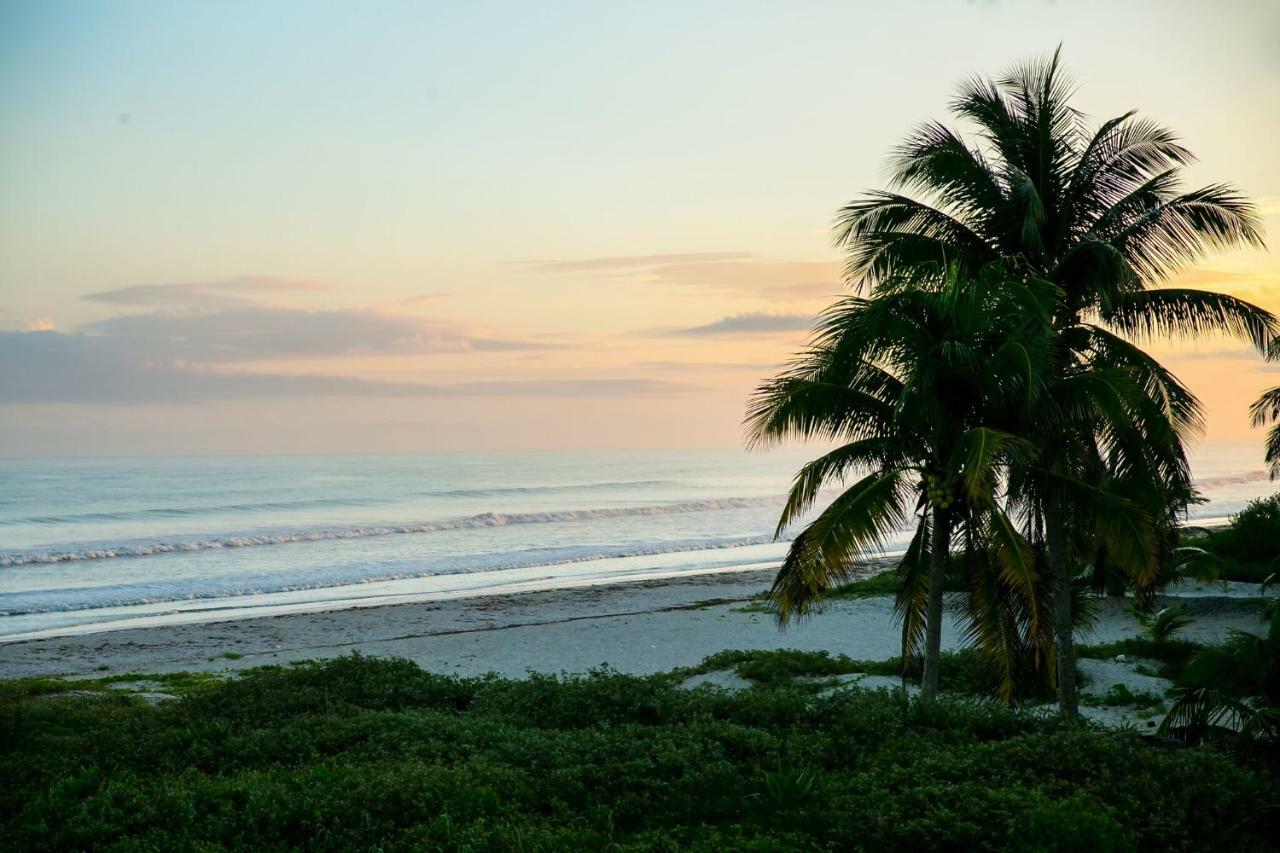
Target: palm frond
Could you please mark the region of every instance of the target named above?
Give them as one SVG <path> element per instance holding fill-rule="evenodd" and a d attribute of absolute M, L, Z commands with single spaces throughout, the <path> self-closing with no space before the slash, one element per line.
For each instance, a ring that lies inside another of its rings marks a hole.
<path fill-rule="evenodd" d="M 1084 324 L 1081 329 L 1089 335 L 1089 348 L 1098 355 L 1101 363 L 1127 369 L 1136 393 L 1130 397 L 1144 397 L 1153 402 L 1181 438 L 1186 439 L 1203 431 L 1204 425 L 1202 410 L 1198 398 L 1170 372 L 1154 358 L 1130 342 L 1100 327 Z"/>
<path fill-rule="evenodd" d="M 1265 438 L 1264 451 L 1264 459 L 1268 465 L 1269 477 L 1272 480 L 1280 479 L 1280 423 L 1269 430 Z"/>
<path fill-rule="evenodd" d="M 1150 120 L 1137 118 L 1134 110 L 1101 124 L 1087 144 L 1072 175 L 1068 191 L 1067 206 L 1072 212 L 1071 230 L 1079 234 L 1096 228 L 1099 219 L 1113 213 L 1125 198 L 1135 198 L 1135 192 L 1157 175 L 1176 175 L 1176 169 L 1194 162 L 1194 155 L 1182 145 L 1172 131 Z"/>
<path fill-rule="evenodd" d="M 1201 258 L 1207 251 L 1242 246 L 1263 247 L 1261 223 L 1254 205 L 1244 196 L 1228 185 L 1216 184 L 1171 198 L 1156 205 L 1124 228 L 1110 242 L 1123 252 L 1141 279 L 1150 282 L 1159 281 Z"/>
<path fill-rule="evenodd" d="M 1021 596 L 1026 604 L 1028 624 L 1028 630 L 1034 633 L 1038 630 L 1041 615 L 1037 600 L 1036 590 L 1041 578 L 1034 548 L 1002 509 L 989 503 L 982 514 L 985 538 L 989 541 L 998 566 L 1001 579 L 1009 588 Z"/>
<path fill-rule="evenodd" d="M 1254 428 L 1274 424 L 1267 434 L 1264 441 L 1264 459 L 1268 466 L 1269 476 L 1272 480 L 1280 479 L 1280 385 L 1264 392 L 1250 407 L 1250 422 Z"/>
<path fill-rule="evenodd" d="M 1127 336 L 1143 338 L 1188 338 L 1220 333 L 1247 339 L 1261 352 L 1265 352 L 1280 330 L 1280 322 L 1268 311 L 1239 298 L 1221 293 L 1182 288 L 1166 288 L 1119 295 L 1100 309 L 1100 315 L 1103 321 Z"/>
<path fill-rule="evenodd" d="M 875 191 L 848 203 L 837 212 L 832 234 L 834 244 L 849 251 L 845 271 L 846 280 L 856 286 L 864 282 L 874 285 L 898 272 L 909 275 L 924 263 L 943 268 L 949 260 L 965 262 L 973 266 L 993 256 L 991 249 L 967 224 L 948 213 L 912 198 L 891 192 Z"/>
<path fill-rule="evenodd" d="M 894 616 L 902 625 L 902 643 L 901 656 L 904 677 L 910 670 L 912 662 L 919 657 L 925 631 L 928 590 L 932 521 L 928 513 L 923 513 L 920 518 L 908 547 L 897 567 L 898 583 L 894 601 Z"/>
<path fill-rule="evenodd" d="M 749 401 L 746 422 L 749 447 L 773 444 L 790 438 L 855 440 L 874 435 L 876 430 L 891 420 L 894 411 L 891 403 L 873 394 L 833 382 L 822 382 L 784 376 L 761 385 Z"/>
<path fill-rule="evenodd" d="M 794 539 L 770 590 L 770 597 L 775 606 L 778 620 L 783 624 L 810 611 L 831 587 L 849 579 L 857 561 L 883 546 L 886 538 L 900 527 L 905 519 L 906 475 L 899 469 L 872 473 L 855 483 L 840 495 Z"/>
<path fill-rule="evenodd" d="M 894 150 L 890 165 L 892 186 L 907 190 L 916 190 L 944 201 L 971 229 L 980 233 L 982 219 L 1003 205 L 1006 194 L 997 174 L 979 151 L 972 148 L 956 133 L 941 123 L 929 122 L 920 127 Z"/>
<path fill-rule="evenodd" d="M 1081 518 L 1075 520 L 1077 524 L 1087 519 L 1093 532 L 1106 547 L 1110 558 L 1141 582 L 1157 569 L 1155 536 L 1151 518 L 1131 500 L 1068 475 L 1046 470 L 1043 474 L 1058 495 L 1055 505 L 1088 508 Z"/>
<path fill-rule="evenodd" d="M 796 475 L 775 531 L 775 538 L 781 536 L 784 530 L 811 508 L 823 487 L 834 482 L 841 482 L 853 471 L 860 468 L 865 469 L 887 470 L 897 468 L 905 462 L 903 450 L 887 437 L 874 436 L 843 445 L 804 465 Z"/>
<path fill-rule="evenodd" d="M 1016 696 L 1019 672 L 1025 655 L 1023 632 L 1019 623 L 1019 603 L 995 573 L 979 569 L 968 572 L 966 593 L 960 604 L 965 617 L 962 633 L 965 643 L 976 649 L 980 656 L 992 664 L 999 674 L 996 690 L 998 697 L 1007 704 L 1012 704 Z M 970 554 L 970 562 L 981 561 L 982 554 Z"/>
<path fill-rule="evenodd" d="M 1022 438 L 1005 431 L 989 427 L 976 427 L 965 431 L 958 439 L 950 468 L 959 472 L 968 497 L 972 501 L 979 501 L 996 490 L 1000 463 L 1011 454 L 1018 454 L 1025 460 L 1034 455 L 1034 445 Z"/>
<path fill-rule="evenodd" d="M 1275 422 L 1280 422 L 1280 385 L 1264 392 L 1257 400 L 1252 403 L 1249 410 L 1251 426 L 1256 428 Z"/>

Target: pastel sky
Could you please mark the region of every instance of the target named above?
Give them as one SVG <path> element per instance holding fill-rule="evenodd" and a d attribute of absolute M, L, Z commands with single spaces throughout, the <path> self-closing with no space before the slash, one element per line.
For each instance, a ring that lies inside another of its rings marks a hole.
<path fill-rule="evenodd" d="M 1078 105 L 1097 121 L 1134 107 L 1174 128 L 1199 156 L 1191 182 L 1231 181 L 1259 201 L 1274 245 L 1280 236 L 1280 5 L 1272 2 L 592 2 L 573 3 L 77 2 L 6 0 L 0 17 L 0 455 L 310 452 L 738 446 L 747 392 L 803 342 L 814 313 L 842 290 L 827 228 L 838 205 L 882 183 L 887 150 L 919 121 L 941 117 L 957 83 L 1062 44 L 1065 63 L 1079 83 Z M 1235 342 L 1154 347 L 1207 404 L 1210 441 L 1260 441 L 1246 426 L 1246 404 L 1280 375 Z M 1280 309 L 1280 258 L 1253 250 L 1208 259 L 1181 279 Z"/>

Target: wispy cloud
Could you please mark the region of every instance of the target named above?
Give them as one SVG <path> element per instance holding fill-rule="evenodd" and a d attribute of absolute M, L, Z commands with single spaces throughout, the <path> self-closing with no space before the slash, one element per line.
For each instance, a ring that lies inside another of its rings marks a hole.
<path fill-rule="evenodd" d="M 247 301 L 253 297 L 271 294 L 328 291 L 333 287 L 322 282 L 262 276 L 243 276 L 223 281 L 130 285 L 126 287 L 90 293 L 82 297 L 87 300 L 125 306 L 164 307 L 207 307 Z"/>
<path fill-rule="evenodd" d="M 800 331 L 810 329 L 814 321 L 813 316 L 800 314 L 779 314 L 760 312 L 748 312 L 723 318 L 708 324 L 681 329 L 669 330 L 667 334 L 694 337 L 751 334 L 765 334 Z"/>
<path fill-rule="evenodd" d="M 530 262 L 528 266 L 536 272 L 560 274 L 589 274 L 617 280 L 631 280 L 651 285 L 702 289 L 724 294 L 750 297 L 785 303 L 808 302 L 831 297 L 841 292 L 839 265 L 835 262 L 771 260 L 743 252 L 705 252 L 701 253 L 664 254 Z"/>
<path fill-rule="evenodd" d="M 525 396 L 548 397 L 664 397 L 678 395 L 698 390 L 695 385 L 638 378 L 594 378 L 590 379 L 565 379 L 486 381 L 428 386 L 433 396 Z"/>
<path fill-rule="evenodd" d="M 325 357 L 355 354 L 419 354 L 424 353 L 543 350 L 555 348 L 549 344 L 475 334 L 453 322 L 423 317 L 413 309 L 435 303 L 446 296 L 441 292 L 424 293 L 386 305 L 313 311 L 293 305 L 271 304 L 269 296 L 333 291 L 332 286 L 324 282 L 265 276 L 243 276 L 221 281 L 136 285 L 88 294 L 84 299 L 121 307 L 128 312 L 79 327 L 82 333 L 117 339 L 137 357 L 160 361 L 182 360 L 210 364 L 291 358 Z"/>
<path fill-rule="evenodd" d="M 399 300 L 394 304 L 398 306 L 408 306 L 415 307 L 436 304 L 445 299 L 448 294 L 440 291 L 425 293 Z"/>
<path fill-rule="evenodd" d="M 665 371 L 709 370 L 714 371 L 737 372 L 751 372 L 772 371 L 779 366 L 774 363 L 758 362 L 750 363 L 728 362 L 686 361 L 649 361 L 639 362 L 635 366 L 642 369 Z"/>
<path fill-rule="evenodd" d="M 567 260 L 538 260 L 523 262 L 530 268 L 545 273 L 630 271 L 651 269 L 671 264 L 706 263 L 747 260 L 753 258 L 749 252 L 697 252 L 692 253 L 652 254 L 625 256 L 614 256 Z"/>
<path fill-rule="evenodd" d="M 159 363 L 139 360 L 123 341 L 101 336 L 47 332 L 0 332 L 0 404 L 40 403 L 109 404 L 172 403 L 245 398 L 304 397 L 647 397 L 675 396 L 693 390 L 686 384 L 630 378 L 503 380 L 440 384 L 389 382 L 357 378 L 234 371 L 181 362 Z"/>
<path fill-rule="evenodd" d="M 88 335 L 116 339 L 141 358 L 216 363 L 358 354 L 406 354 L 451 352 L 540 350 L 550 348 L 549 344 L 472 335 L 450 323 L 368 310 L 339 310 L 315 311 L 244 304 L 218 310 L 191 312 L 156 312 L 123 315 L 85 325 L 80 329 Z"/>

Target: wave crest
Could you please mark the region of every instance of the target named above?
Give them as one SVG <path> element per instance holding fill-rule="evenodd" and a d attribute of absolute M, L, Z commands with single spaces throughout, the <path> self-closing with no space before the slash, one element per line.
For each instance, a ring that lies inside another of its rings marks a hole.
<path fill-rule="evenodd" d="M 519 569 L 533 569 L 632 557 L 641 557 L 707 551 L 716 551 L 771 544 L 776 540 L 770 534 L 761 536 L 689 540 L 647 547 L 628 547 L 606 548 L 545 560 L 509 560 L 478 569 L 454 571 L 429 570 L 402 572 L 387 572 L 371 575 L 344 575 L 304 582 L 274 583 L 267 581 L 229 587 L 197 590 L 181 589 L 176 585 L 170 590 L 157 590 L 147 595 L 136 594 L 71 603 L 49 603 L 15 604 L 0 610 L 0 617 L 91 610 L 112 607 L 123 607 L 251 596 L 362 585 L 401 580 L 411 580 L 452 574 L 472 574 Z"/>
<path fill-rule="evenodd" d="M 140 520 L 151 518 L 175 518 L 244 512 L 281 511 L 349 507 L 368 507 L 389 504 L 409 498 L 478 498 L 546 494 L 586 491 L 594 492 L 680 485 L 676 482 L 663 480 L 637 480 L 633 481 L 610 481 L 565 485 L 481 487 L 462 489 L 440 489 L 417 491 L 406 496 L 388 497 L 349 497 L 214 504 L 209 506 L 149 507 L 111 512 L 96 512 L 62 515 L 35 516 L 6 519 L 0 518 L 0 527 L 32 524 L 47 525 L 90 522 Z"/>
<path fill-rule="evenodd" d="M 30 551 L 0 554 L 0 567 L 7 567 L 160 555 L 169 553 L 277 545 L 314 541 L 339 540 L 504 526 L 521 524 L 578 523 L 601 519 L 750 508 L 776 505 L 780 499 L 773 497 L 725 498 L 645 506 L 524 513 L 492 513 L 406 525 L 382 525 L 275 531 L 186 540 L 95 545 L 73 550 Z"/>

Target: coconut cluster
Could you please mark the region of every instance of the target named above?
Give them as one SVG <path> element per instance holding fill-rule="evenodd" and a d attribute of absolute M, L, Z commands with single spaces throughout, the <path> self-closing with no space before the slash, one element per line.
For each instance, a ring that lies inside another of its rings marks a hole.
<path fill-rule="evenodd" d="M 954 503 L 957 497 L 956 490 L 954 484 L 944 481 L 938 474 L 927 474 L 927 496 L 930 503 L 943 509 L 949 509 Z"/>

